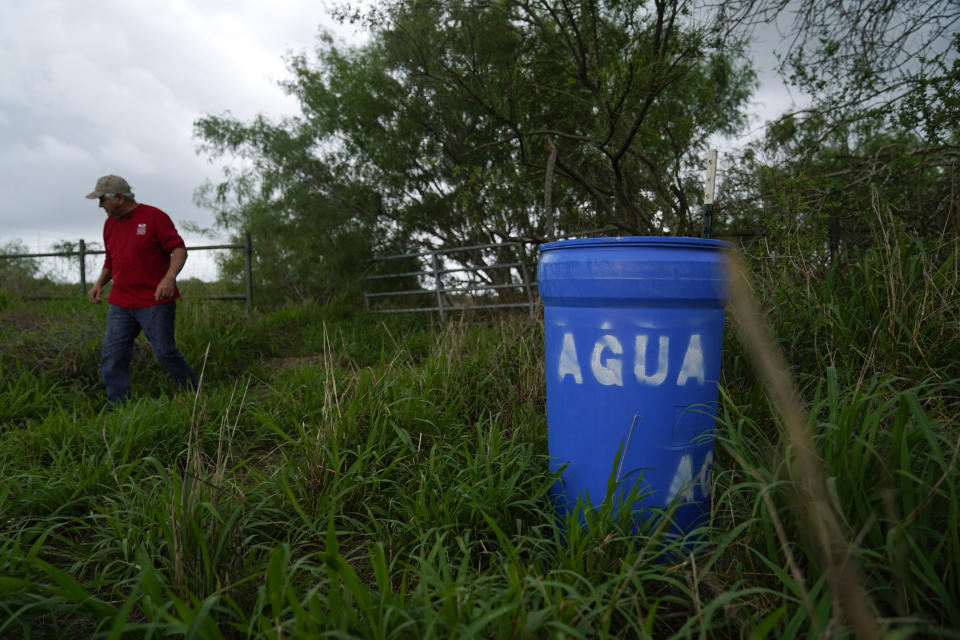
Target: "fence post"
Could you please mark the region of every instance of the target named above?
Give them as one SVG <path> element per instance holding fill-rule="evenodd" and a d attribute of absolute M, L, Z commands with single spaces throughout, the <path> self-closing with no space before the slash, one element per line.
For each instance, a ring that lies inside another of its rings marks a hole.
<path fill-rule="evenodd" d="M 86 280 L 85 257 L 86 249 L 84 240 L 80 238 L 78 246 L 80 273 L 80 281 L 82 294 L 87 291 Z"/>
<path fill-rule="evenodd" d="M 522 278 L 524 283 L 528 301 L 529 314 L 530 318 L 534 318 L 534 303 L 531 284 L 526 266 L 524 260 L 523 252 L 520 250 L 521 245 L 517 244 L 517 261 L 519 265 Z"/>
<path fill-rule="evenodd" d="M 710 238 L 712 233 L 715 179 L 717 164 L 717 149 L 712 149 L 708 152 L 706 177 L 704 189 L 704 200 L 701 238 Z"/>
<path fill-rule="evenodd" d="M 245 278 L 246 312 L 247 318 L 251 318 L 252 308 L 252 244 L 250 230 L 245 230 L 245 243 L 244 247 L 245 253 L 245 260 L 246 280 Z"/>
<path fill-rule="evenodd" d="M 445 313 L 443 307 L 443 288 L 440 270 L 440 262 L 438 253 L 434 252 L 432 257 L 436 286 L 436 293 L 439 313 L 441 321 L 445 321 Z"/>

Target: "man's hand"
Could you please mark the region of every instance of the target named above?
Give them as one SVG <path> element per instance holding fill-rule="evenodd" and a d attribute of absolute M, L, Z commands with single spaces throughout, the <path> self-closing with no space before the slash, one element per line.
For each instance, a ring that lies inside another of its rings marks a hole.
<path fill-rule="evenodd" d="M 179 247 L 172 250 L 170 254 L 170 264 L 167 272 L 158 285 L 155 292 L 155 298 L 157 301 L 171 298 L 175 295 L 176 287 L 176 277 L 184 266 L 187 255 L 187 250 L 183 247 Z"/>
<path fill-rule="evenodd" d="M 102 298 L 103 286 L 99 284 L 95 284 L 88 292 L 87 295 L 90 302 L 96 304 L 100 304 Z"/>
<path fill-rule="evenodd" d="M 164 277 L 157 286 L 155 293 L 155 300 L 161 300 L 171 298 L 174 296 L 176 283 L 175 277 Z"/>

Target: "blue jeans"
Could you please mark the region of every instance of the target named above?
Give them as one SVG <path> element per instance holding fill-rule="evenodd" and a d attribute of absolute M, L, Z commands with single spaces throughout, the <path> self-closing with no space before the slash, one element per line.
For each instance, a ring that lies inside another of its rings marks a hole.
<path fill-rule="evenodd" d="M 106 387 L 108 403 L 122 403 L 129 393 L 130 366 L 135 338 L 142 329 L 149 342 L 156 357 L 165 370 L 181 388 L 197 389 L 198 385 L 197 376 L 177 348 L 174 335 L 175 317 L 175 301 L 152 306 L 133 309 L 110 305 L 109 309 L 102 353 L 101 375 Z"/>

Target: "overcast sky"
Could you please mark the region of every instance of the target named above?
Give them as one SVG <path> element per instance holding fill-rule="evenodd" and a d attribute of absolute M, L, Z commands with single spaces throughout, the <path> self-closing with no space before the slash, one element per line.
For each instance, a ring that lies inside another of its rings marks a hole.
<path fill-rule="evenodd" d="M 221 170 L 197 154 L 192 122 L 203 115 L 229 112 L 245 120 L 260 112 L 276 117 L 295 113 L 296 104 L 276 84 L 288 76 L 284 55 L 313 48 L 319 28 L 337 27 L 319 0 L 0 0 L 0 246 L 16 238 L 32 249 L 60 240 L 100 241 L 104 216 L 95 201 L 83 199 L 101 175 L 116 173 L 128 179 L 139 201 L 163 208 L 179 226 L 188 221 L 204 226 L 212 225 L 212 214 L 193 205 L 193 191 L 207 179 L 217 179 Z M 337 34 L 355 40 L 354 32 L 341 28 Z"/>
<path fill-rule="evenodd" d="M 94 201 L 84 199 L 99 176 L 113 172 L 128 179 L 139 201 L 163 208 L 180 228 L 188 221 L 205 227 L 213 225 L 212 214 L 193 205 L 193 191 L 208 179 L 217 180 L 221 169 L 197 153 L 192 124 L 198 117 L 226 112 L 245 120 L 260 112 L 272 118 L 296 113 L 296 103 L 276 85 L 288 76 L 284 56 L 313 48 L 319 28 L 334 29 L 338 36 L 356 43 L 361 36 L 333 23 L 322 0 L 0 0 L 0 246 L 17 238 L 34 251 L 60 240 L 100 242 L 104 214 Z M 769 114 L 789 107 L 790 99 L 780 85 L 767 83 L 757 98 L 757 109 Z M 764 30 L 760 51 L 776 44 L 775 30 Z M 765 53 L 756 63 L 769 73 L 774 61 Z M 209 241 L 183 232 L 188 244 Z"/>

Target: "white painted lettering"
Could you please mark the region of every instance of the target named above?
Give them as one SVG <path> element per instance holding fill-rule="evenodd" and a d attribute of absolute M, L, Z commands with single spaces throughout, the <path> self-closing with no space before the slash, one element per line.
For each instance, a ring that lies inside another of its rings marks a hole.
<path fill-rule="evenodd" d="M 655 363 L 648 354 L 652 334 L 636 334 L 633 372 L 638 384 L 655 387 L 662 386 L 669 374 L 671 336 L 665 335 L 656 336 L 657 342 Z M 607 386 L 623 386 L 623 359 L 624 349 L 619 339 L 610 333 L 600 337 L 594 345 L 590 360 L 590 369 L 597 383 Z M 703 347 L 701 334 L 694 334 L 689 337 L 676 381 L 677 386 L 685 386 L 692 379 L 702 386 L 706 381 Z M 583 375 L 576 349 L 574 334 L 568 331 L 563 334 L 562 344 L 557 371 L 560 381 L 571 375 L 577 385 L 583 384 Z M 683 340 L 674 336 L 674 348 Z"/>
<path fill-rule="evenodd" d="M 563 335 L 563 342 L 558 369 L 561 383 L 567 375 L 573 375 L 576 384 L 582 384 L 583 380 L 581 370 L 578 362 L 573 335 L 572 333 L 568 332 Z"/>
<path fill-rule="evenodd" d="M 601 357 L 605 349 L 609 349 L 614 355 L 620 355 L 624 352 L 621 344 L 613 335 L 604 335 L 597 342 L 594 347 L 591 360 L 591 369 L 597 381 L 602 385 L 609 386 L 614 385 L 623 387 L 622 372 L 622 361 L 618 358 L 608 358 L 605 363 Z"/>
<path fill-rule="evenodd" d="M 711 450 L 706 455 L 703 466 L 698 474 L 697 479 L 700 485 L 703 498 L 708 499 L 711 497 L 712 483 L 712 473 L 713 451 Z"/>
<path fill-rule="evenodd" d="M 682 367 L 677 379 L 677 385 L 681 386 L 685 385 L 690 378 L 696 378 L 701 386 L 705 383 L 705 378 L 702 347 L 700 334 L 693 334 L 690 339 L 683 361 Z"/>
<path fill-rule="evenodd" d="M 646 359 L 648 336 L 644 334 L 638 334 L 635 340 L 635 363 L 634 372 L 638 382 L 652 386 L 660 386 L 666 378 L 668 369 L 669 336 L 660 336 L 656 373 L 647 376 Z"/>
<path fill-rule="evenodd" d="M 693 474 L 692 472 L 693 468 L 692 455 L 686 454 L 681 457 L 680 462 L 673 478 L 667 494 L 667 504 L 673 501 L 679 493 L 683 501 L 691 501 L 694 499 Z"/>

